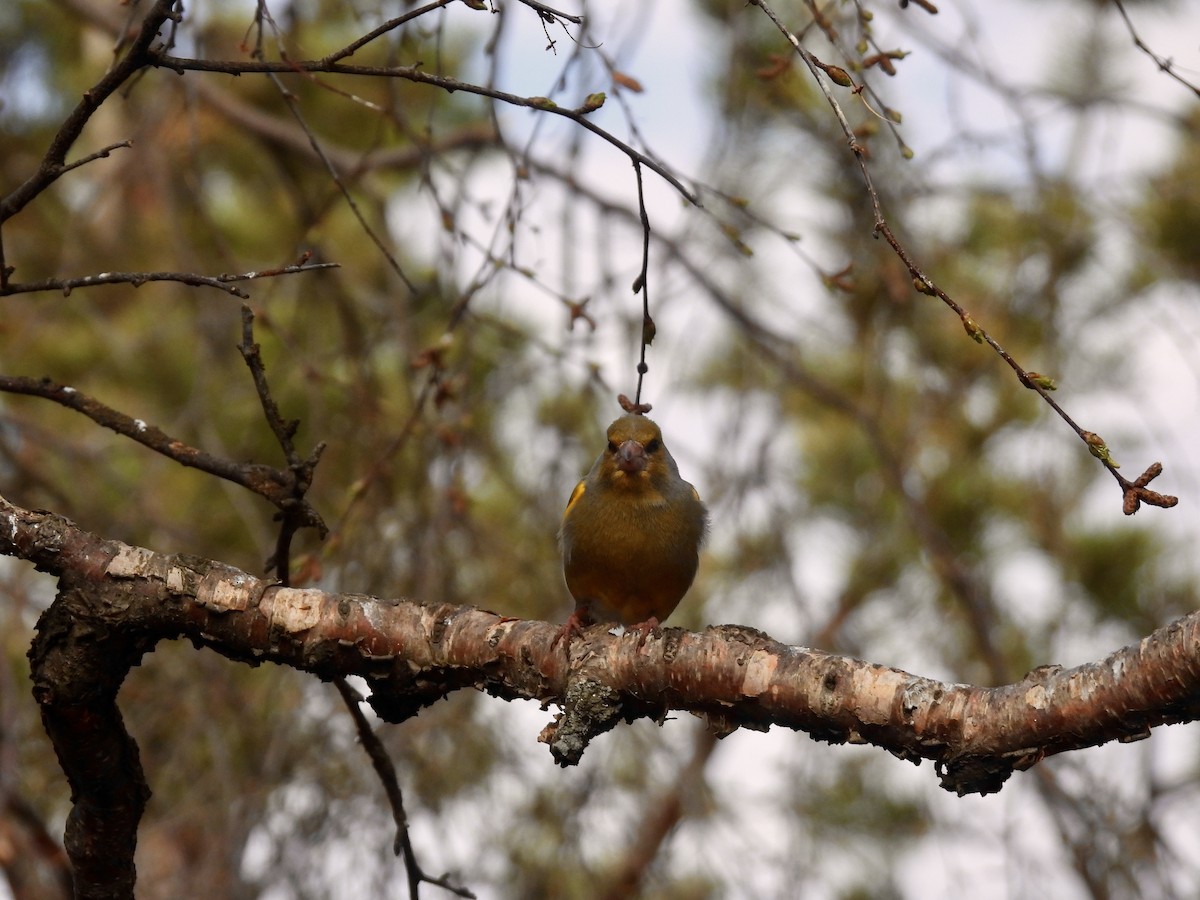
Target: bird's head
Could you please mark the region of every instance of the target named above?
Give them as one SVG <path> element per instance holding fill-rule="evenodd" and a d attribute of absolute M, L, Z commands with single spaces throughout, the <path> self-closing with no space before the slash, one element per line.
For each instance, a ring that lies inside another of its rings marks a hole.
<path fill-rule="evenodd" d="M 603 472 L 615 483 L 622 483 L 630 485 L 647 481 L 653 482 L 670 475 L 672 467 L 670 455 L 663 444 L 661 430 L 657 424 L 641 415 L 632 414 L 616 419 L 607 430 L 607 447 L 603 457 Z"/>

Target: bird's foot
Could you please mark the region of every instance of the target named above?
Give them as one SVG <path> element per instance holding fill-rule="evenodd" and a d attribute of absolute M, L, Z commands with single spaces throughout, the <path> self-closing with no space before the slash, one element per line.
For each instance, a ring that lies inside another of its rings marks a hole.
<path fill-rule="evenodd" d="M 552 652 L 558 644 L 565 641 L 564 649 L 569 649 L 570 643 L 582 633 L 583 628 L 590 624 L 590 620 L 577 609 L 569 617 L 554 636 L 550 648 Z"/>
<path fill-rule="evenodd" d="M 639 635 L 636 646 L 639 650 L 653 631 L 659 627 L 660 623 L 656 616 L 652 616 L 643 622 L 626 627 L 626 634 L 632 633 Z"/>

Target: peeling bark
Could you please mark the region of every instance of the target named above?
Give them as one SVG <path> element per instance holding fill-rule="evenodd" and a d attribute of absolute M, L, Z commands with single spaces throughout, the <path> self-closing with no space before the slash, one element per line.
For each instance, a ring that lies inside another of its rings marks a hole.
<path fill-rule="evenodd" d="M 73 792 L 67 846 L 80 883 L 132 884 L 136 825 L 149 794 L 133 742 L 122 725 L 115 697 L 126 674 L 159 640 L 184 638 L 245 663 L 275 662 L 322 677 L 361 675 L 371 684 L 373 709 L 387 721 L 400 722 L 455 690 L 469 687 L 502 698 L 528 698 L 563 708 L 540 736 L 561 765 L 575 764 L 593 738 L 625 721 L 681 710 L 700 716 L 718 733 L 783 726 L 831 743 L 870 743 L 914 762 L 932 759 L 944 788 L 962 794 L 996 792 L 1014 771 L 1027 769 L 1049 755 L 1109 742 L 1145 739 L 1155 725 L 1193 721 L 1200 713 L 1200 613 L 1190 615 L 1101 661 L 1068 670 L 1055 666 L 1038 667 L 1018 683 L 992 689 L 939 682 L 871 663 L 777 642 L 753 629 L 725 624 L 693 633 L 665 627 L 643 642 L 592 626 L 566 648 L 553 646 L 557 625 L 504 617 L 476 608 L 284 588 L 217 562 L 181 555 L 167 555 L 99 538 L 50 513 L 25 511 L 0 499 L 0 553 L 25 559 L 60 577 L 58 597 L 42 617 L 31 653 L 35 698 Z"/>

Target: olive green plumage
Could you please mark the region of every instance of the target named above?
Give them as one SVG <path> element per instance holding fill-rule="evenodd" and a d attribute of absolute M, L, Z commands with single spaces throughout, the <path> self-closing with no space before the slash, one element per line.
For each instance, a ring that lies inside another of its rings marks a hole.
<path fill-rule="evenodd" d="M 608 444 L 585 477 L 578 483 L 568 502 L 559 535 L 566 583 L 577 607 L 564 629 L 571 632 L 586 624 L 605 622 L 642 626 L 643 635 L 671 614 L 691 585 L 698 566 L 699 550 L 707 530 L 708 514 L 694 487 L 681 478 L 676 464 L 664 443 L 659 425 L 639 414 L 620 417 L 607 428 Z"/>

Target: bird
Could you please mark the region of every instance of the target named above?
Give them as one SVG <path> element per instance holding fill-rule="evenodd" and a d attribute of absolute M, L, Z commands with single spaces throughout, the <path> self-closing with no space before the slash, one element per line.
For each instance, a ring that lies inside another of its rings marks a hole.
<path fill-rule="evenodd" d="M 566 585 L 577 606 L 552 643 L 577 635 L 589 624 L 616 622 L 639 634 L 639 647 L 653 630 L 674 611 L 694 580 L 709 521 L 708 511 L 695 488 L 682 478 L 655 422 L 635 412 L 616 419 L 607 429 L 607 446 L 570 495 L 558 535 Z"/>

